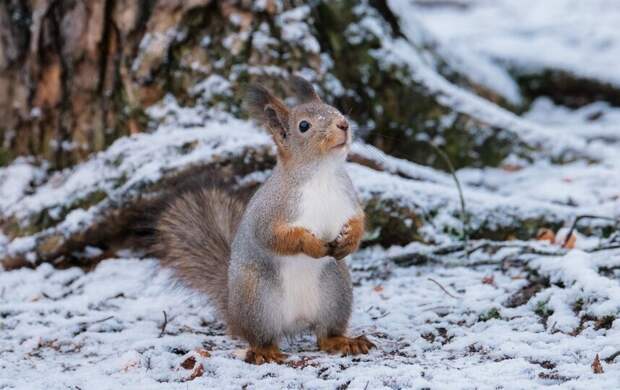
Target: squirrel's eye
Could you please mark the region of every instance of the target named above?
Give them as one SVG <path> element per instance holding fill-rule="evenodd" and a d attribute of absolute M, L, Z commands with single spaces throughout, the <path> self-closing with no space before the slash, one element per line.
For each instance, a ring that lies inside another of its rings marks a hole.
<path fill-rule="evenodd" d="M 305 132 L 310 129 L 311 126 L 309 122 L 308 121 L 302 120 L 299 124 L 299 129 L 302 133 Z"/>

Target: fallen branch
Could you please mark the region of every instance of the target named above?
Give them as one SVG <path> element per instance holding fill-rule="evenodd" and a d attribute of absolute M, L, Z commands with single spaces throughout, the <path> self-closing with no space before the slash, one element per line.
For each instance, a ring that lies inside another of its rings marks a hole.
<path fill-rule="evenodd" d="M 163 313 L 164 319 L 163 325 L 162 323 L 161 331 L 158 337 L 159 338 L 163 337 L 163 336 L 165 333 L 168 322 L 168 319 L 166 311 L 164 309 Z"/>
<path fill-rule="evenodd" d="M 620 351 L 617 351 L 611 355 L 603 360 L 605 361 L 605 362 L 609 364 L 613 363 L 616 357 L 620 356 Z"/>
<path fill-rule="evenodd" d="M 460 297 L 455 296 L 448 291 L 445 287 L 438 282 L 432 278 L 428 278 L 428 280 L 434 283 L 438 286 L 439 286 L 441 290 L 449 296 L 455 299 L 463 299 Z"/>
<path fill-rule="evenodd" d="M 586 252 L 590 253 L 599 251 L 616 249 L 620 249 L 620 244 L 614 244 L 616 245 L 603 246 L 605 245 L 586 250 Z"/>
<path fill-rule="evenodd" d="M 109 316 L 102 319 L 90 322 L 91 323 L 84 323 L 90 325 L 98 323 L 101 323 L 109 320 L 115 317 L 113 316 Z"/>
<path fill-rule="evenodd" d="M 591 215 L 581 215 L 576 217 L 568 232 L 562 245 L 562 247 L 566 247 L 566 246 L 576 227 L 579 221 L 583 219 L 598 219 L 612 221 L 618 223 L 620 223 L 620 221 L 614 218 L 610 217 Z"/>

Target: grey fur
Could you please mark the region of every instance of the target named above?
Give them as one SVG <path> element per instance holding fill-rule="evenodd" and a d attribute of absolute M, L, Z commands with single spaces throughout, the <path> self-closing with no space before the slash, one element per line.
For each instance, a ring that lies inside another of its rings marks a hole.
<path fill-rule="evenodd" d="M 156 225 L 156 236 L 155 251 L 160 256 L 162 265 L 173 270 L 179 279 L 190 287 L 199 291 L 205 292 L 215 305 L 222 317 L 227 319 L 228 295 L 227 286 L 230 246 L 239 223 L 245 206 L 242 202 L 219 189 L 202 189 L 185 192 L 172 201 L 161 214 Z"/>
<path fill-rule="evenodd" d="M 282 218 L 293 221 L 298 213 L 299 189 L 308 179 L 316 166 L 311 164 L 290 172 L 278 164 L 274 170 L 272 175 L 253 196 L 247 207 L 232 245 L 231 262 L 229 273 L 229 286 L 242 286 L 248 274 L 257 273 L 259 280 L 259 290 L 266 293 L 257 295 L 251 305 L 244 299 L 243 292 L 237 289 L 231 289 L 229 297 L 229 311 L 230 325 L 241 324 L 231 329 L 233 333 L 242 337 L 254 345 L 267 345 L 287 336 L 291 336 L 307 328 L 312 330 L 320 337 L 344 334 L 351 314 L 352 302 L 352 287 L 348 268 L 345 262 L 332 259 L 323 266 L 321 281 L 321 311 L 318 322 L 308 324 L 300 323 L 292 328 L 283 328 L 281 324 L 274 322 L 275 314 L 279 308 L 278 294 L 281 289 L 281 281 L 279 277 L 280 261 L 269 249 L 271 237 L 268 227 L 272 221 Z M 352 184 L 343 167 L 340 167 L 336 174 L 341 176 L 351 202 L 358 204 L 358 200 Z"/>
<path fill-rule="evenodd" d="M 322 102 L 311 84 L 307 81 L 301 77 L 297 76 L 292 76 L 290 82 L 291 86 L 299 104 L 302 104 L 312 102 Z"/>
<path fill-rule="evenodd" d="M 362 212 L 353 186 L 344 168 L 344 162 L 352 134 L 338 128 L 338 124 L 346 121 L 338 110 L 321 102 L 311 85 L 301 78 L 292 78 L 292 86 L 302 103 L 290 109 L 262 86 L 249 86 L 245 100 L 246 108 L 252 116 L 270 130 L 278 147 L 278 162 L 271 176 L 255 193 L 242 214 L 243 204 L 220 191 L 208 190 L 187 193 L 174 201 L 163 213 L 157 225 L 159 241 L 157 245 L 163 255 L 162 264 L 171 268 L 190 286 L 206 293 L 211 297 L 232 333 L 244 338 L 253 346 L 263 346 L 277 343 L 280 338 L 293 335 L 305 329 L 311 329 L 320 337 L 344 335 L 352 309 L 352 290 L 349 272 L 345 262 L 329 258 L 320 259 L 320 308 L 317 317 L 309 321 L 303 319 L 287 325 L 279 321 L 283 290 L 282 270 L 284 258 L 273 252 L 274 237 L 270 228 L 277 221 L 292 223 L 298 215 L 302 187 L 320 167 L 328 163 L 352 208 Z M 312 122 L 311 130 L 303 133 L 297 127 L 301 120 Z M 321 239 L 332 240 L 336 237 L 326 237 Z"/>

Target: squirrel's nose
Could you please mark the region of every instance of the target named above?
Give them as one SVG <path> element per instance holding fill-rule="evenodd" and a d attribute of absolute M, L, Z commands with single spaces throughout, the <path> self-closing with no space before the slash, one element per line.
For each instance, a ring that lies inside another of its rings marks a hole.
<path fill-rule="evenodd" d="M 346 132 L 348 130 L 349 126 L 348 122 L 346 120 L 342 119 L 338 121 L 336 125 L 338 128 Z"/>

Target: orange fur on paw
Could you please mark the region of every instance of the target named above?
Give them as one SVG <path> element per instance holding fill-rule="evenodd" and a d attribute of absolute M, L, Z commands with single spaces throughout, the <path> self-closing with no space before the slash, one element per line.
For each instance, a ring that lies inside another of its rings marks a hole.
<path fill-rule="evenodd" d="M 319 258 L 327 255 L 329 248 L 325 242 L 319 239 L 312 233 L 308 230 L 304 228 L 291 226 L 285 224 L 281 224 L 276 226 L 274 230 L 273 247 L 274 251 L 281 255 L 292 255 L 300 253 L 304 253 L 313 258 Z"/>
<path fill-rule="evenodd" d="M 351 219 L 345 224 L 336 238 L 328 244 L 330 248 L 329 254 L 333 257 L 339 260 L 345 257 L 349 254 L 357 250 L 364 232 L 364 213 Z"/>
<path fill-rule="evenodd" d="M 360 336 L 355 338 L 351 338 L 344 336 L 335 336 L 333 337 L 323 338 L 318 340 L 318 345 L 320 350 L 330 353 L 339 353 L 344 356 L 348 355 L 367 354 L 369 350 L 377 347 L 364 336 Z"/>
<path fill-rule="evenodd" d="M 248 363 L 255 364 L 259 365 L 265 363 L 275 363 L 280 364 L 285 362 L 287 356 L 280 351 L 277 345 L 271 345 L 263 347 L 250 347 L 246 355 L 245 361 Z"/>

